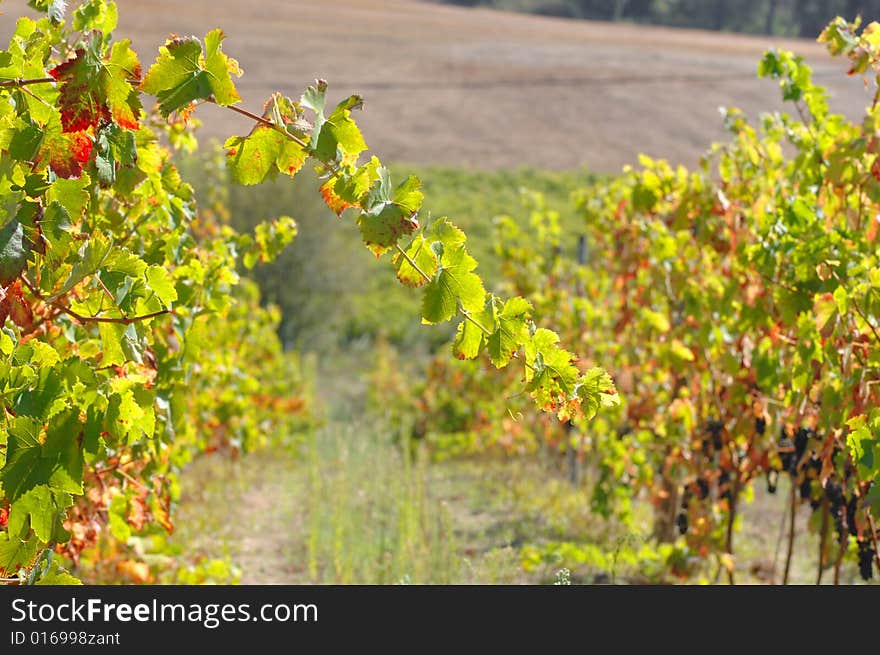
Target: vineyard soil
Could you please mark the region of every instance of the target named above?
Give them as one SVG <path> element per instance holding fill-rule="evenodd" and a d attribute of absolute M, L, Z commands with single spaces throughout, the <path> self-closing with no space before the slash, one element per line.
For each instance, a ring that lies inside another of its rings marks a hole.
<path fill-rule="evenodd" d="M 409 469 L 386 433 L 358 430 L 336 423 L 318 433 L 313 457 L 278 457 L 277 453 L 260 453 L 235 461 L 213 456 L 199 461 L 184 474 L 179 533 L 173 541 L 188 558 L 228 558 L 239 568 L 242 584 L 422 583 L 427 584 L 544 584 L 552 582 L 559 568 L 570 567 L 574 583 L 609 582 L 656 582 L 637 567 L 621 564 L 616 570 L 560 559 L 526 571 L 523 564 L 522 548 L 560 541 L 598 545 L 607 551 L 648 542 L 644 536 L 624 534 L 588 511 L 588 487 L 571 488 L 562 469 L 545 462 L 522 460 L 458 460 Z M 755 500 L 744 507 L 744 531 L 737 535 L 742 583 L 765 584 L 771 581 L 787 487 L 784 482 L 774 496 L 757 487 Z M 814 584 L 817 536 L 809 531 L 805 512 L 802 507 L 790 581 L 795 584 Z M 316 503 L 311 483 L 319 475 L 335 502 Z M 644 535 L 650 530 L 650 510 L 645 504 L 636 509 Z M 781 542 L 775 570 L 777 583 L 781 579 L 785 552 Z M 856 572 L 849 567 L 842 571 L 841 583 L 855 583 Z M 416 526 L 397 523 L 406 515 L 415 521 Z M 230 517 L 229 507 L 246 508 Z M 823 582 L 830 583 L 833 575 L 826 571 Z"/>

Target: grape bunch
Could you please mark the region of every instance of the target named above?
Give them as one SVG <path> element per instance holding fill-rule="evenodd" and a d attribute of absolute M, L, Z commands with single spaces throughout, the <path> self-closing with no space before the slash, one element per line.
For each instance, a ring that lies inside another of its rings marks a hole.
<path fill-rule="evenodd" d="M 840 483 L 833 479 L 829 479 L 826 484 L 824 492 L 829 504 L 829 511 L 834 523 L 835 529 L 838 535 L 838 540 L 841 544 L 845 543 L 848 533 L 845 522 L 846 516 L 845 508 L 846 504 L 846 500 L 843 487 Z"/>

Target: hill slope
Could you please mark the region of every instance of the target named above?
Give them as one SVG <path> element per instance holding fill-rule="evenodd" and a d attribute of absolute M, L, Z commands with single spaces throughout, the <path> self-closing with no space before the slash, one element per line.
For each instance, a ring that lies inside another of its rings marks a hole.
<path fill-rule="evenodd" d="M 226 48 L 246 70 L 240 86 L 247 105 L 256 110 L 275 88 L 296 96 L 316 76 L 329 80 L 334 96 L 358 92 L 366 97 L 366 110 L 360 118 L 370 146 L 388 160 L 494 168 L 527 165 L 551 168 L 568 168 L 585 165 L 596 171 L 613 172 L 642 152 L 690 165 L 721 132 L 718 106 L 732 104 L 751 112 L 779 107 L 773 82 L 755 80 L 756 61 L 773 40 L 736 35 L 575 21 L 443 6 L 411 0 L 261 0 L 259 4 L 214 0 L 118 0 L 122 20 L 117 36 L 131 36 L 145 64 L 151 61 L 157 47 L 170 32 L 202 34 L 219 25 L 229 36 Z M 817 71 L 817 78 L 829 84 L 838 109 L 852 115 L 865 105 L 866 93 L 858 80 L 846 80 L 817 45 L 803 40 L 778 43 L 806 55 Z M 207 136 L 224 136 L 247 127 L 236 116 L 206 108 Z M 25 0 L 6 0 L 0 20 L 0 37 L 9 35 L 16 15 L 27 10 Z"/>

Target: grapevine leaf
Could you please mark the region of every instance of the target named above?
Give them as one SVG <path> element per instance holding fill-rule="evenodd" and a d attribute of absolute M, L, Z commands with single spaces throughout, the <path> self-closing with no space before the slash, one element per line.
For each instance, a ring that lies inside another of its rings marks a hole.
<path fill-rule="evenodd" d="M 487 298 L 484 310 L 471 316 L 472 320 L 462 320 L 457 327 L 457 332 L 452 347 L 454 356 L 460 359 L 473 359 L 477 357 L 487 343 L 487 334 L 482 328 L 490 329 L 493 323 L 494 298 Z"/>
<path fill-rule="evenodd" d="M 82 474 L 83 466 L 82 455 L 76 435 L 66 432 L 62 429 L 46 429 L 45 443 L 41 443 L 42 422 L 27 416 L 16 416 L 9 429 L 6 463 L 0 471 L 0 479 L 7 497 L 13 502 L 32 489 L 44 484 L 55 490 L 82 495 Z"/>
<path fill-rule="evenodd" d="M 56 561 L 52 563 L 48 570 L 34 584 L 39 586 L 44 585 L 60 586 L 63 585 L 67 586 L 72 585 L 82 585 L 81 581 L 59 566 Z"/>
<path fill-rule="evenodd" d="M 11 532 L 20 533 L 29 523 L 35 534 L 40 540 L 45 542 L 50 540 L 56 515 L 52 493 L 48 486 L 40 485 L 26 492 L 11 504 L 8 525 Z"/>
<path fill-rule="evenodd" d="M 35 539 L 24 539 L 10 532 L 0 532 L 0 577 L 10 577 L 16 574 L 20 568 L 29 566 L 36 559 L 39 542 Z"/>
<path fill-rule="evenodd" d="M 177 300 L 178 296 L 175 288 L 174 279 L 169 272 L 162 267 L 157 265 L 151 265 L 146 270 L 146 277 L 149 288 L 154 292 L 165 307 L 170 307 L 172 302 Z"/>
<path fill-rule="evenodd" d="M 129 167 L 136 162 L 136 153 L 135 136 L 133 132 L 120 129 L 118 125 L 111 123 L 102 128 L 98 133 L 94 143 L 95 157 L 95 166 L 99 183 L 106 187 L 115 183 L 118 166 Z"/>
<path fill-rule="evenodd" d="M 345 167 L 338 173 L 330 178 L 321 186 L 320 190 L 328 207 L 340 217 L 346 209 L 358 206 L 378 179 L 381 165 L 377 157 L 372 157 L 370 161 L 359 167 L 352 172 Z"/>
<path fill-rule="evenodd" d="M 526 371 L 527 388 L 541 407 L 547 409 L 574 396 L 578 379 L 578 370 L 573 363 L 573 356 L 558 346 L 559 337 L 556 333 L 540 327 L 525 345 L 526 362 L 529 366 Z"/>
<path fill-rule="evenodd" d="M 431 243 L 419 233 L 406 250 L 406 257 L 400 253 L 395 254 L 394 262 L 398 279 L 405 285 L 409 287 L 419 287 L 430 281 L 437 269 L 439 262 L 437 255 L 431 248 Z"/>
<path fill-rule="evenodd" d="M 426 236 L 430 241 L 438 243 L 445 249 L 452 249 L 457 246 L 462 245 L 466 242 L 466 235 L 462 230 L 450 222 L 446 217 L 435 220 L 425 232 Z"/>
<path fill-rule="evenodd" d="M 355 163 L 360 155 L 367 147 L 359 128 L 351 117 L 351 110 L 362 107 L 362 99 L 358 96 L 350 96 L 338 105 L 324 123 L 319 135 L 313 138 L 315 157 L 321 161 L 339 161 L 345 165 Z"/>
<path fill-rule="evenodd" d="M 506 366 L 519 347 L 527 342 L 529 338 L 529 332 L 528 323 L 532 307 L 528 301 L 519 297 L 515 297 L 506 301 L 502 309 L 495 312 L 495 329 L 488 337 L 487 345 L 489 357 L 494 365 L 498 368 Z"/>
<path fill-rule="evenodd" d="M 97 127 L 100 121 L 113 121 L 127 129 L 136 130 L 141 109 L 140 100 L 133 84 L 139 82 L 141 70 L 136 54 L 130 49 L 130 40 L 117 41 L 113 46 L 108 59 L 104 61 L 101 55 L 103 40 L 99 32 L 90 32 L 84 46 L 77 50 L 74 57 L 50 70 L 50 75 L 59 82 L 59 103 L 63 133 L 80 132 L 91 127 Z"/>
<path fill-rule="evenodd" d="M 202 43 L 195 37 L 169 39 L 160 49 L 160 55 L 145 76 L 141 84 L 141 90 L 158 98 L 160 112 L 166 117 L 189 106 L 194 100 L 210 98 L 212 91 L 209 80 L 202 67 Z"/>
<path fill-rule="evenodd" d="M 260 184 L 268 177 L 272 180 L 278 171 L 292 177 L 301 169 L 309 153 L 286 133 L 288 126 L 295 131 L 301 117 L 301 109 L 286 98 L 276 94 L 265 104 L 263 118 L 278 127 L 273 127 L 264 123 L 257 123 L 247 137 L 238 136 L 227 139 L 224 146 L 227 150 L 228 164 L 234 182 L 244 185 Z"/>
<path fill-rule="evenodd" d="M 297 226 L 295 220 L 289 217 L 283 216 L 275 220 L 261 223 L 256 226 L 253 239 L 248 238 L 249 243 L 243 254 L 243 263 L 247 269 L 251 269 L 258 262 L 265 263 L 273 261 L 294 239 L 297 233 Z"/>
<path fill-rule="evenodd" d="M 82 31 L 96 30 L 108 36 L 117 26 L 118 20 L 118 10 L 115 2 L 107 2 L 103 0 L 89 0 L 81 5 L 73 14 L 73 30 Z"/>
<path fill-rule="evenodd" d="M 61 24 L 64 20 L 64 16 L 67 6 L 66 0 L 29 0 L 28 3 L 33 8 L 46 13 L 53 24 Z"/>
<path fill-rule="evenodd" d="M 315 115 L 313 129 L 311 135 L 311 143 L 317 143 L 326 120 L 325 116 L 327 83 L 322 80 L 318 80 L 314 86 L 308 87 L 301 99 L 301 105 L 306 108 L 311 110 Z"/>
<path fill-rule="evenodd" d="M 62 394 L 62 377 L 59 371 L 52 367 L 41 368 L 32 382 L 16 399 L 14 410 L 17 415 L 43 419 L 48 419 L 53 413 L 55 404 Z"/>
<path fill-rule="evenodd" d="M 6 224 L 0 231 L 0 285 L 7 286 L 24 270 L 30 250 L 30 245 L 25 235 L 24 228 L 16 218 Z"/>
<path fill-rule="evenodd" d="M 606 371 L 598 367 L 594 367 L 585 372 L 578 382 L 577 394 L 581 402 L 581 410 L 587 420 L 594 417 L 601 407 L 610 407 L 619 405 L 620 399 L 616 391 L 613 381 Z"/>
<path fill-rule="evenodd" d="M 485 293 L 481 278 L 472 272 L 477 266 L 476 260 L 468 254 L 464 246 L 460 245 L 452 249 L 443 251 L 437 273 L 425 289 L 422 301 L 422 322 L 430 324 L 434 324 L 447 321 L 454 316 L 460 305 L 465 311 L 478 312 L 483 308 Z"/>
<path fill-rule="evenodd" d="M 387 169 L 380 168 L 379 177 L 370 195 L 369 208 L 361 213 L 358 223 L 364 242 L 378 257 L 395 245 L 401 236 L 413 232 L 418 226 L 415 216 L 420 208 L 423 196 L 420 190 L 421 184 L 416 176 L 411 176 L 397 187 L 393 194 L 390 193 L 390 180 Z"/>
<path fill-rule="evenodd" d="M 93 145 L 91 137 L 85 132 L 64 133 L 60 122 L 53 122 L 46 126 L 37 160 L 41 162 L 45 162 L 58 177 L 69 179 L 78 178 L 82 175 L 84 165 L 88 162 Z"/>
<path fill-rule="evenodd" d="M 209 79 L 214 101 L 221 106 L 233 105 L 241 100 L 238 94 L 231 76 L 241 77 L 242 72 L 237 61 L 223 53 L 221 45 L 225 36 L 221 30 L 216 29 L 209 32 L 205 38 L 205 72 Z"/>
<path fill-rule="evenodd" d="M 124 544 L 131 538 L 131 529 L 126 520 L 126 516 L 128 508 L 128 503 L 126 497 L 121 494 L 117 494 L 112 499 L 108 511 L 109 525 L 111 533 L 115 539 Z"/>
<path fill-rule="evenodd" d="M 77 179 L 58 179 L 51 186 L 47 192 L 46 198 L 49 203 L 56 201 L 62 205 L 72 219 L 78 220 L 83 214 L 89 199 L 88 187 L 90 183 L 89 175 L 83 175 Z"/>
<path fill-rule="evenodd" d="M 160 55 L 145 76 L 141 85 L 141 90 L 158 98 L 160 114 L 166 117 L 174 112 L 186 109 L 193 101 L 213 98 L 222 107 L 241 101 L 230 75 L 241 75 L 237 62 L 224 54 L 221 49 L 221 43 L 224 37 L 220 30 L 214 30 L 206 36 L 206 51 L 203 56 L 202 43 L 195 36 L 170 39 L 160 49 Z"/>
<path fill-rule="evenodd" d="M 18 161 L 30 161 L 34 160 L 42 141 L 43 133 L 40 127 L 29 123 L 12 132 L 7 149 L 10 157 Z"/>

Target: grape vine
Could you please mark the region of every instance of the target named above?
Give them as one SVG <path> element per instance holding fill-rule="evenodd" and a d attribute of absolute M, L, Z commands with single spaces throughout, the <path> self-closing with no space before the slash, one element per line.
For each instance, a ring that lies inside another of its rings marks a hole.
<path fill-rule="evenodd" d="M 174 150 L 195 145 L 187 126 L 199 104 L 211 103 L 240 115 L 251 129 L 225 142 L 231 179 L 246 186 L 282 175 L 293 177 L 310 161 L 321 174 L 320 194 L 341 219 L 353 218 L 367 247 L 378 257 L 389 253 L 399 281 L 422 292 L 421 320 L 428 325 L 460 319 L 454 355 L 471 359 L 486 351 L 498 369 L 515 359 L 522 364 L 525 388 L 541 408 L 564 418 L 590 415 L 619 401 L 609 375 L 597 367 L 582 371 L 553 331 L 533 325 L 531 304 L 522 298 L 501 299 L 486 293 L 463 232 L 446 218 L 420 224 L 421 183 L 413 176 L 396 185 L 376 156 L 361 163 L 367 145 L 351 114 L 363 104 L 357 95 L 329 107 L 326 82 L 319 80 L 296 101 L 276 92 L 258 115 L 241 107 L 234 80 L 243 71 L 223 50 L 224 33 L 169 38 L 145 73 L 129 40 L 113 40 L 118 11 L 113 1 L 89 0 L 69 11 L 63 1 L 31 0 L 42 18 L 20 18 L 7 50 L 0 51 L 0 349 L 0 463 L 0 579 L 45 584 L 76 582 L 53 555 L 62 554 L 75 565 L 84 549 L 109 536 L 121 543 L 154 525 L 170 532 L 175 471 L 198 452 L 220 448 L 247 450 L 273 434 L 290 433 L 307 415 L 307 396 L 296 357 L 283 351 L 274 332 L 278 314 L 260 307 L 257 291 L 238 271 L 272 259 L 296 237 L 296 223 L 288 216 L 258 225 L 252 234 L 238 234 L 217 217 L 198 209 L 192 191 L 173 164 Z M 145 110 L 144 96 L 154 98 L 155 108 Z"/>
<path fill-rule="evenodd" d="M 593 510 L 627 519 L 633 498 L 644 492 L 655 508 L 654 536 L 661 542 L 677 541 L 688 556 L 713 564 L 708 579 L 736 581 L 735 533 L 741 510 L 759 479 L 771 495 L 785 480 L 783 560 L 771 575 L 776 582 L 789 582 L 797 514 L 808 508 L 811 528 L 820 534 L 816 581 L 829 569 L 838 582 L 844 561 L 854 562 L 865 580 L 878 575 L 877 534 L 880 465 L 880 368 L 880 270 L 877 249 L 880 208 L 880 25 L 834 20 L 820 37 L 833 55 L 850 59 L 850 73 L 872 86 L 864 116 L 858 123 L 831 112 L 826 92 L 812 81 L 811 70 L 801 58 L 787 51 L 769 50 L 759 64 L 758 75 L 778 82 L 787 111 L 763 114 L 755 126 L 735 107 L 723 112 L 730 142 L 714 144 L 695 171 L 646 157 L 616 179 L 581 190 L 576 197 L 591 262 L 583 265 L 561 254 L 563 245 L 571 254 L 575 239 L 561 232 L 557 215 L 533 205 L 530 232 L 505 219 L 499 225 L 498 246 L 509 288 L 532 302 L 535 314 L 552 323 L 569 342 L 585 344 L 584 357 L 607 364 L 624 400 L 588 426 L 575 419 L 575 436 L 532 416 L 507 426 L 497 399 L 509 397 L 515 381 L 502 388 L 471 369 L 459 369 L 437 362 L 421 395 L 423 421 L 434 426 L 440 444 L 453 442 L 442 426 L 468 436 L 469 444 L 498 445 L 497 433 L 532 435 L 568 449 L 582 447 L 597 468 Z M 450 403 L 455 387 L 481 398 L 479 412 Z"/>

